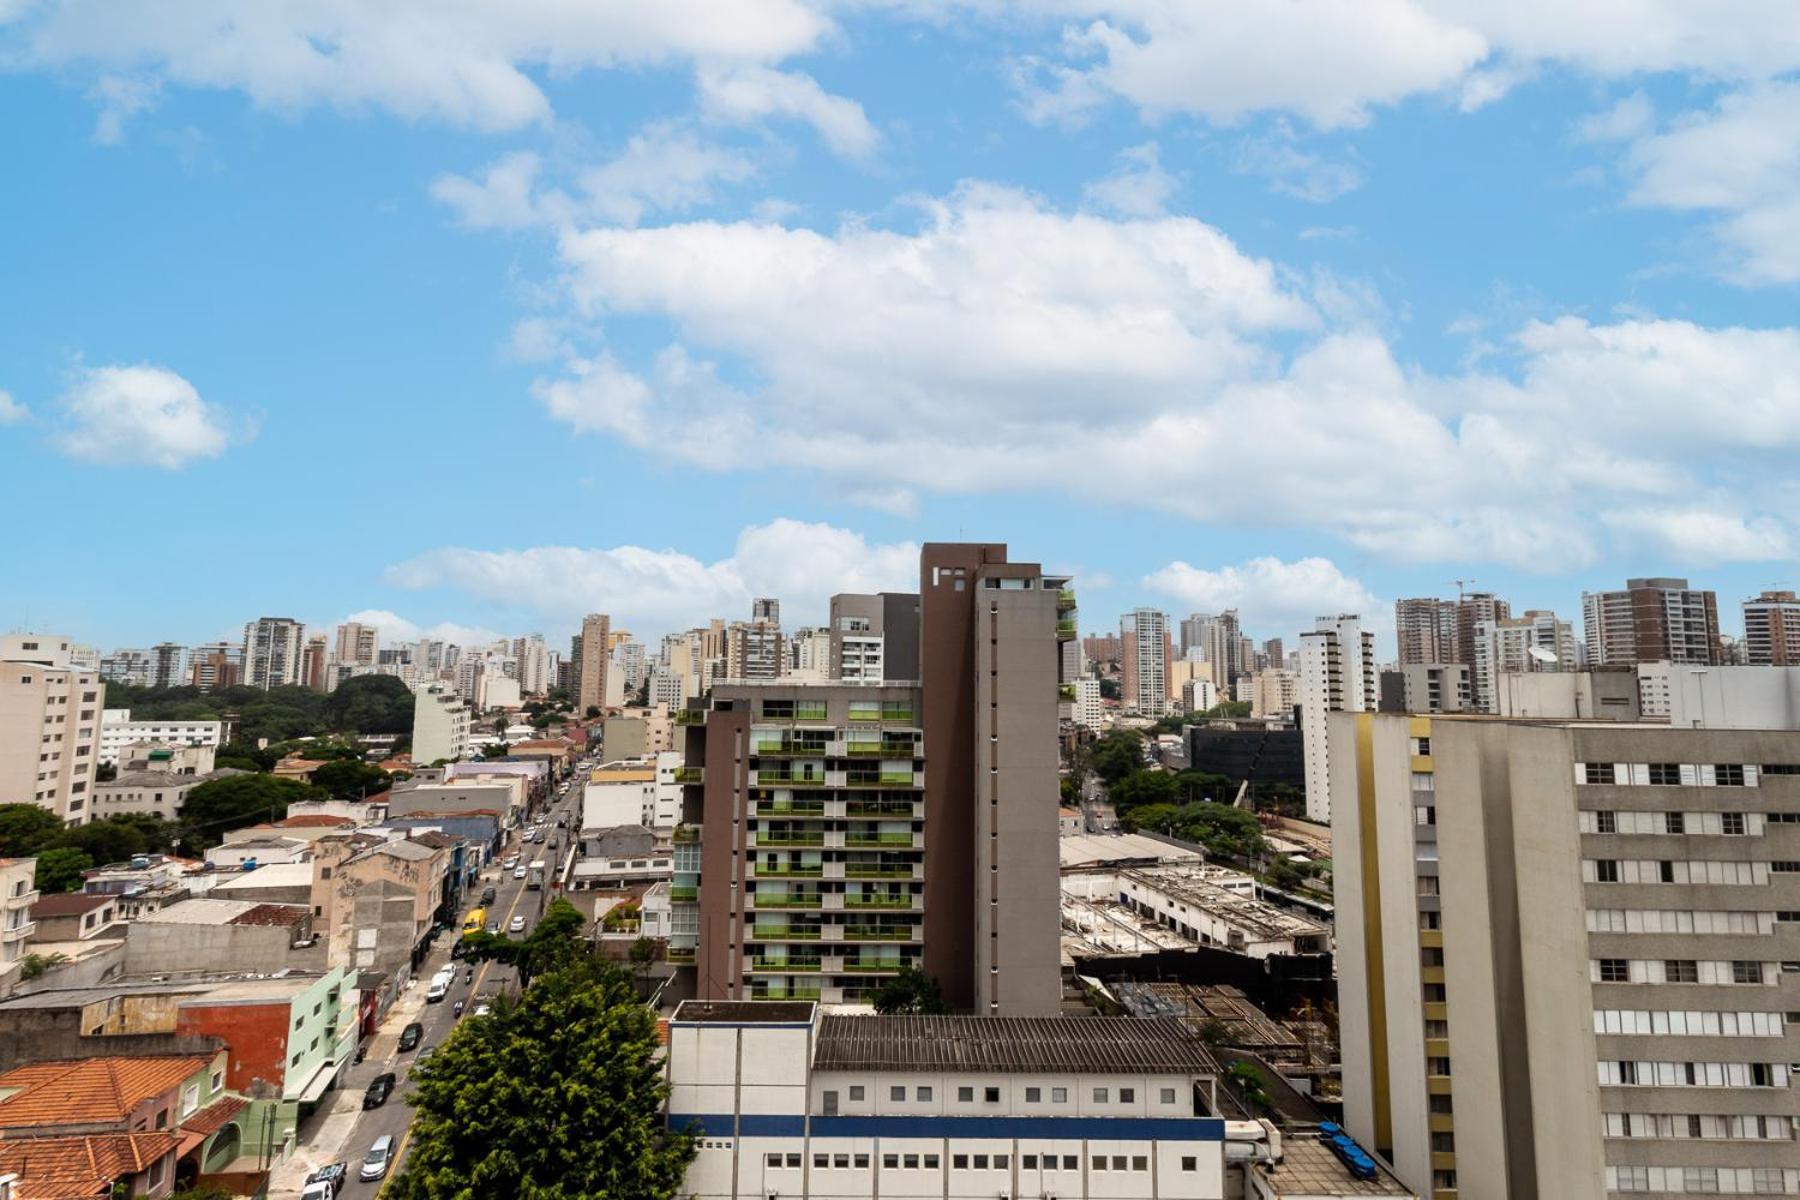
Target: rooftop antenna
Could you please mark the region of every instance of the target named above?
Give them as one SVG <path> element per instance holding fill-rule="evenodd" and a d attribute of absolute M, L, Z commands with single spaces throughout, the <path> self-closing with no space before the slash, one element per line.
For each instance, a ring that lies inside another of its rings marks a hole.
<path fill-rule="evenodd" d="M 1478 583 L 1480 581 L 1473 579 L 1458 579 L 1450 582 L 1455 583 L 1458 589 L 1458 600 L 1460 604 L 1465 599 L 1465 585 Z"/>

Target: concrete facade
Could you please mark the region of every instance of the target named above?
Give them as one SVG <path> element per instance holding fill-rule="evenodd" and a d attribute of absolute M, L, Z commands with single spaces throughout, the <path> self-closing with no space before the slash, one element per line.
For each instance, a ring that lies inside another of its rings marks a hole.
<path fill-rule="evenodd" d="M 1374 663 L 1373 634 L 1363 630 L 1359 616 L 1344 614 L 1317 618 L 1314 629 L 1301 634 L 1299 683 L 1300 713 L 1305 762 L 1305 809 L 1308 819 L 1321 823 L 1331 823 L 1334 803 L 1329 772 L 1331 729 L 1329 714 L 1339 712 L 1366 712 L 1376 710 L 1378 681 Z"/>
<path fill-rule="evenodd" d="M 92 790 L 98 761 L 100 719 L 104 705 L 104 686 L 95 670 L 75 665 L 69 638 L 45 634 L 7 634 L 0 638 L 0 803 L 33 803 L 54 812 L 71 826 L 92 820 Z"/>
<path fill-rule="evenodd" d="M 440 681 L 431 681 L 420 687 L 416 693 L 412 749 L 413 761 L 423 766 L 442 760 L 454 762 L 468 754 L 471 715 L 468 707 L 450 684 Z"/>

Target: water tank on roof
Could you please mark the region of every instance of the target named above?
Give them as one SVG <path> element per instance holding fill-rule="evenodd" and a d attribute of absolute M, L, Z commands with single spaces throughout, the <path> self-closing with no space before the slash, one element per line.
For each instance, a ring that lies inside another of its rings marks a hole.
<path fill-rule="evenodd" d="M 150 865 L 149 859 L 144 856 L 135 856 L 130 861 L 130 867 L 135 870 L 147 869 Z"/>
<path fill-rule="evenodd" d="M 241 870 L 248 872 L 257 869 L 258 864 L 256 858 L 245 858 L 241 864 Z"/>

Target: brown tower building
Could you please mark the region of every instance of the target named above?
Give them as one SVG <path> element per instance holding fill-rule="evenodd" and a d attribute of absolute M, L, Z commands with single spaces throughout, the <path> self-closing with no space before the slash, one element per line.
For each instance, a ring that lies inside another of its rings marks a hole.
<path fill-rule="evenodd" d="M 1716 594 L 1709 590 L 1690 589 L 1685 578 L 1629 578 L 1625 590 L 1583 594 L 1584 625 L 1590 663 L 1597 665 L 1629 665 L 1644 662 L 1715 664 L 1722 661 Z"/>

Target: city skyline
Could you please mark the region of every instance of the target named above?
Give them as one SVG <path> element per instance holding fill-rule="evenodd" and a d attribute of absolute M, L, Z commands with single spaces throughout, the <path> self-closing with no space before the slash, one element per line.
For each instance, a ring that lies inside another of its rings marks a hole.
<path fill-rule="evenodd" d="M 1022 0 L 999 15 L 949 3 L 874 10 L 813 0 L 761 0 L 735 21 L 666 22 L 535 7 L 504 31 L 443 25 L 396 59 L 382 8 L 283 10 L 256 39 L 224 20 L 165 28 L 144 5 L 125 5 L 99 40 L 73 3 L 0 9 L 0 103 L 34 115 L 0 134 L 16 177 L 0 219 L 33 235 L 0 250 L 15 301 L 0 328 L 0 465 L 24 494 L 57 494 L 90 527 L 147 504 L 229 551 L 197 590 L 185 555 L 135 563 L 132 612 L 110 613 L 95 596 L 113 551 L 38 523 L 8 530 L 9 555 L 44 566 L 0 584 L 0 625 L 55 623 L 111 644 L 223 635 L 259 610 L 330 623 L 364 609 L 491 629 L 558 628 L 592 608 L 638 623 L 675 593 L 727 612 L 749 595 L 872 591 L 932 538 L 995 537 L 1053 547 L 1094 608 L 1238 606 L 1259 627 L 1292 631 L 1359 590 L 1386 603 L 1471 575 L 1521 608 L 1556 608 L 1625 576 L 1686 574 L 1734 599 L 1782 585 L 1793 546 L 1784 462 L 1798 431 L 1792 244 L 1776 232 L 1793 202 L 1794 50 L 1747 7 L 1700 18 L 1646 3 L 1630 39 L 1611 25 L 1387 0 L 1392 27 L 1327 10 L 1303 30 L 1283 26 L 1285 6 L 1250 6 L 1203 37 L 1175 4 Z M 311 463 L 304 531 L 274 533 L 267 484 Z M 454 479 L 449 505 L 406 486 Z M 549 514 L 610 512 L 569 532 Z M 1228 597 L 1208 606 L 1178 599 L 1202 584 Z M 1186 569 L 1252 576 L 1222 589 Z M 501 431 L 510 453 L 469 466 Z M 400 447 L 370 470 L 360 451 Z"/>

